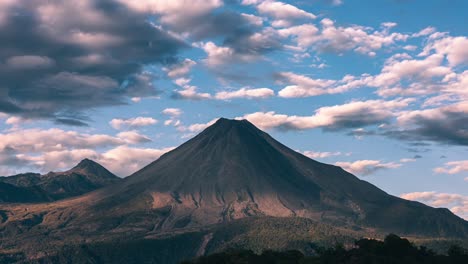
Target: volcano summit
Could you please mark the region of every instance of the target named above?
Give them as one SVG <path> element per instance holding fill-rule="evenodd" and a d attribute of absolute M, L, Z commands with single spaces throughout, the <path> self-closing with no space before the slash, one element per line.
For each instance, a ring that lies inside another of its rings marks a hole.
<path fill-rule="evenodd" d="M 45 204 L 12 204 L 0 205 L 2 220 L 0 226 L 1 246 L 28 258 L 39 258 L 46 254 L 59 257 L 64 252 L 63 245 L 86 245 L 92 249 L 78 254 L 91 258 L 93 254 L 107 252 L 108 260 L 112 260 L 105 248 L 116 243 L 127 250 L 137 243 L 151 243 L 152 248 L 159 247 L 165 249 L 157 252 L 178 252 L 180 257 L 190 257 L 226 247 L 237 236 L 262 236 L 252 226 L 275 226 L 281 221 L 280 228 L 286 229 L 307 226 L 307 233 L 323 224 L 330 228 L 360 236 L 377 233 L 395 233 L 408 236 L 468 239 L 468 223 L 445 209 L 437 209 L 415 202 L 392 196 L 338 167 L 315 161 L 286 147 L 246 120 L 231 120 L 222 118 L 198 135 L 122 181 L 79 197 Z M 166 263 L 181 259 L 164 259 Z M 293 238 L 289 238 L 288 244 L 294 243 Z M 187 245 L 184 249 L 180 249 L 180 245 Z M 255 245 L 260 248 L 268 246 Z"/>

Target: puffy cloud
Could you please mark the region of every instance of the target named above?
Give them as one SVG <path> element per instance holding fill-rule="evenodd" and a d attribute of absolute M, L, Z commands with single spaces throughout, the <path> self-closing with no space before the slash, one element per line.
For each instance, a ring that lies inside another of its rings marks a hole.
<path fill-rule="evenodd" d="M 34 152 L 45 152 L 57 150 L 62 150 L 68 148 L 96 148 L 121 145 L 126 142 L 120 138 L 102 134 L 82 134 L 75 131 L 67 131 L 55 128 L 45 130 L 37 129 L 24 129 L 20 131 L 15 131 L 8 133 L 0 134 L 0 151 L 5 151 L 5 149 L 14 150 L 19 153 Z"/>
<path fill-rule="evenodd" d="M 468 172 L 468 160 L 462 160 L 458 161 L 454 161 L 448 162 L 444 164 L 444 167 L 438 167 L 434 169 L 434 172 L 438 173 L 447 174 L 457 174 L 463 172 Z"/>
<path fill-rule="evenodd" d="M 113 128 L 119 130 L 129 128 L 139 127 L 148 126 L 156 124 L 159 121 L 155 119 L 150 117 L 134 117 L 136 118 L 122 119 L 112 119 L 109 123 Z"/>
<path fill-rule="evenodd" d="M 211 94 L 207 93 L 201 93 L 197 91 L 198 87 L 190 84 L 191 79 L 185 78 L 179 78 L 174 81 L 177 85 L 183 88 L 182 90 L 175 90 L 172 96 L 175 99 L 180 99 L 199 100 L 203 100 L 212 98 Z"/>
<path fill-rule="evenodd" d="M 325 18 L 321 20 L 321 30 L 311 24 L 305 24 L 279 30 L 280 34 L 285 37 L 293 37 L 299 47 L 306 48 L 311 47 L 319 51 L 326 52 L 342 53 L 346 51 L 352 50 L 358 53 L 365 54 L 371 56 L 375 56 L 375 51 L 379 50 L 383 47 L 392 45 L 399 41 L 406 41 L 410 36 L 399 33 L 390 33 L 389 28 L 396 26 L 396 23 L 382 23 L 382 30 L 377 31 L 372 28 L 359 26 L 355 25 L 347 27 L 337 27 L 331 19 Z"/>
<path fill-rule="evenodd" d="M 169 119 L 164 121 L 164 125 L 167 126 L 171 125 L 177 127 L 181 126 L 182 125 L 181 121 L 177 119 L 183 112 L 181 109 L 177 108 L 167 108 L 162 111 L 162 113 L 165 115 L 169 116 Z"/>
<path fill-rule="evenodd" d="M 156 160 L 165 153 L 173 149 L 172 147 L 159 149 L 147 148 L 137 148 L 126 146 L 118 146 L 102 153 L 100 153 L 92 149 L 73 149 L 47 152 L 40 155 L 20 155 L 19 157 L 24 164 L 30 164 L 38 168 L 43 172 L 62 170 L 70 168 L 77 164 L 80 160 L 87 158 L 92 159 L 101 164 L 114 173 L 120 176 L 127 176 L 137 171 L 152 162 Z"/>
<path fill-rule="evenodd" d="M 356 87 L 359 83 L 354 82 L 351 78 L 355 78 L 350 76 L 345 76 L 343 80 L 339 81 L 323 79 L 313 79 L 307 76 L 297 74 L 290 72 L 280 72 L 275 75 L 279 82 L 291 84 L 285 87 L 279 91 L 278 96 L 288 98 L 299 97 L 303 97 L 316 96 L 324 94 L 328 94 L 341 93 Z"/>
<path fill-rule="evenodd" d="M 120 146 L 110 150 L 101 154 L 97 157 L 97 161 L 99 162 L 118 175 L 122 176 L 126 176 L 137 171 L 152 162 L 156 160 L 165 153 L 175 148 L 171 147 L 158 149 L 150 148 L 136 148 L 125 146 Z"/>
<path fill-rule="evenodd" d="M 272 25 L 276 27 L 285 27 L 289 26 L 296 21 L 302 19 L 314 19 L 317 17 L 313 14 L 305 11 L 294 6 L 293 5 L 277 1 L 272 1 L 268 0 L 260 2 L 257 6 L 257 9 L 260 14 L 269 16 L 269 17 L 273 18 Z M 243 3 L 248 3 L 247 1 Z"/>
<path fill-rule="evenodd" d="M 441 193 L 433 191 L 428 192 L 419 192 L 407 193 L 400 195 L 401 198 L 411 200 L 419 201 L 427 204 L 434 207 L 444 207 L 449 209 L 455 214 L 467 220 L 468 220 L 468 196 L 464 196 L 459 194 L 445 193 Z"/>
<path fill-rule="evenodd" d="M 128 6 L 135 11 L 147 14 L 148 13 L 157 14 L 161 16 L 161 21 L 166 24 L 170 25 L 180 30 L 186 27 L 191 23 L 202 17 L 207 15 L 215 9 L 223 5 L 223 0 L 194 0 L 190 1 L 180 0 L 141 0 L 137 1 L 131 0 L 117 0 Z"/>
<path fill-rule="evenodd" d="M 273 90 L 268 88 L 255 88 L 251 89 L 247 88 L 241 88 L 241 89 L 233 91 L 224 91 L 216 93 L 215 98 L 218 99 L 223 100 L 227 100 L 237 98 L 246 98 L 250 99 L 257 98 L 266 98 L 271 97 L 275 94 Z"/>
<path fill-rule="evenodd" d="M 288 37 L 292 36 L 296 42 L 298 46 L 302 48 L 302 49 L 311 45 L 317 41 L 318 41 L 318 35 L 319 30 L 315 25 L 309 24 L 302 24 L 304 25 L 299 25 L 278 30 L 278 33 L 283 37 Z"/>
<path fill-rule="evenodd" d="M 428 94 L 441 90 L 440 82 L 444 80 L 445 76 L 452 73 L 452 70 L 448 67 L 440 65 L 443 61 L 444 57 L 440 55 L 436 54 L 427 57 L 423 59 L 412 59 L 406 54 L 396 54 L 386 61 L 386 62 L 380 73 L 366 83 L 369 86 L 379 88 L 378 94 L 384 96 L 392 96 L 404 94 L 410 95 L 421 94 Z M 405 87 L 404 83 L 410 84 Z"/>
<path fill-rule="evenodd" d="M 199 132 L 212 125 L 219 119 L 217 118 L 216 118 L 206 123 L 197 123 L 187 126 L 179 126 L 178 129 L 179 131 L 184 132 L 193 132 L 191 133 Z"/>
<path fill-rule="evenodd" d="M 248 114 L 243 117 L 263 129 L 277 128 L 284 129 L 295 129 L 299 130 L 317 128 L 323 128 L 329 130 L 340 130 L 344 129 L 357 128 L 368 125 L 375 125 L 387 122 L 395 115 L 394 111 L 406 107 L 413 100 L 409 99 L 397 99 L 390 101 L 376 100 L 360 101 L 356 101 L 341 105 L 322 107 L 316 110 L 314 115 L 308 116 L 290 116 L 282 114 L 277 114 L 273 111 L 267 112 L 259 112 Z"/>
<path fill-rule="evenodd" d="M 119 133 L 115 136 L 100 134 L 89 134 L 79 133 L 75 131 L 66 131 L 58 129 L 49 129 L 45 130 L 35 129 L 24 129 L 20 131 L 14 131 L 4 134 L 0 134 L 0 170 L 5 173 L 12 174 L 29 170 L 38 170 L 42 172 L 47 172 L 53 170 L 61 170 L 70 168 L 84 158 L 89 158 L 97 161 L 121 176 L 125 176 L 139 168 L 156 159 L 162 154 L 172 148 L 155 149 L 147 148 L 136 148 L 128 145 L 144 143 L 151 141 L 147 136 L 142 135 L 135 131 L 127 131 Z"/>
<path fill-rule="evenodd" d="M 146 21 L 146 15 L 131 10 L 114 1 L 100 2 L 85 0 L 75 3 L 63 1 L 38 0 L 33 3 L 28 1 L 8 1 L 9 5 L 2 2 L 0 14 L 0 38 L 4 44 L 0 53 L 0 76 L 2 83 L 0 87 L 0 112 L 18 115 L 27 118 L 45 118 L 69 125 L 84 125 L 89 119 L 83 114 L 90 108 L 120 104 L 132 97 L 154 96 L 157 92 L 149 79 L 141 79 L 150 75 L 142 75 L 144 65 L 164 64 L 172 62 L 181 48 L 188 47 L 184 42 Z"/>
<path fill-rule="evenodd" d="M 435 39 L 429 42 L 426 46 L 423 51 L 420 55 L 424 56 L 431 53 L 431 51 L 435 51 L 436 53 L 441 55 L 445 55 L 451 67 L 452 66 L 456 66 L 462 64 L 468 64 L 468 52 L 466 48 L 468 45 L 468 38 L 464 36 L 455 37 L 447 36 L 446 37 Z"/>
<path fill-rule="evenodd" d="M 415 141 L 432 141 L 446 144 L 457 145 L 468 145 L 468 101 L 450 105 L 437 108 L 419 110 L 403 111 L 398 115 L 397 120 L 398 129 L 389 130 L 385 133 L 388 136 L 404 140 Z"/>
<path fill-rule="evenodd" d="M 167 108 L 162 111 L 163 114 L 173 117 L 177 117 L 179 116 L 184 112 L 181 109 L 177 108 Z"/>
<path fill-rule="evenodd" d="M 366 176 L 374 173 L 377 171 L 384 169 L 391 169 L 401 167 L 401 164 L 392 162 L 386 163 L 384 163 L 379 160 L 357 160 L 359 161 L 349 162 L 336 162 L 335 165 L 339 166 L 348 171 L 354 174 L 359 175 Z"/>
<path fill-rule="evenodd" d="M 190 72 L 191 68 L 197 64 L 196 62 L 190 59 L 185 59 L 185 60 L 178 64 L 176 64 L 172 66 L 169 68 L 165 68 L 169 77 L 174 78 L 186 75 L 187 74 Z"/>
<path fill-rule="evenodd" d="M 130 144 L 134 144 L 150 142 L 151 140 L 151 139 L 144 135 L 140 134 L 136 131 L 132 130 L 133 131 L 127 131 L 118 133 L 117 136 L 118 138 L 123 139 L 126 143 Z"/>
<path fill-rule="evenodd" d="M 249 54 L 237 53 L 233 48 L 229 47 L 221 46 L 217 46 L 214 42 L 208 41 L 210 42 L 205 43 L 200 46 L 207 54 L 207 58 L 205 60 L 206 64 L 212 67 L 214 67 L 225 64 L 235 62 L 247 62 L 255 60 L 257 58 L 254 54 Z"/>

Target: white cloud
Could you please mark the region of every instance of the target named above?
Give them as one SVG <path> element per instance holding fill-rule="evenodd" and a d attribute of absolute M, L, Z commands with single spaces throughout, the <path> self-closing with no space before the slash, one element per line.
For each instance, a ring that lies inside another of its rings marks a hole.
<path fill-rule="evenodd" d="M 358 53 L 365 54 L 371 56 L 375 56 L 375 51 L 379 50 L 384 47 L 392 45 L 399 41 L 406 41 L 410 36 L 399 33 L 390 33 L 388 30 L 397 24 L 388 22 L 382 24 L 382 30 L 378 31 L 368 27 L 359 26 L 355 25 L 347 27 L 337 27 L 331 19 L 325 18 L 321 20 L 321 31 L 315 25 L 309 24 L 304 24 L 279 30 L 279 34 L 284 37 L 293 37 L 299 47 L 306 48 L 311 47 L 318 51 L 341 53 L 352 50 Z"/>
<path fill-rule="evenodd" d="M 133 131 L 127 131 L 121 132 L 117 134 L 117 137 L 124 140 L 127 144 L 135 144 L 149 142 L 152 140 L 150 138 L 137 132 L 138 131 L 131 130 Z"/>
<path fill-rule="evenodd" d="M 142 168 L 152 162 L 156 160 L 162 155 L 170 150 L 175 149 L 172 147 L 159 149 L 147 148 L 134 148 L 126 146 L 120 146 L 110 150 L 98 156 L 97 161 L 113 172 L 121 176 L 126 176 L 131 174 Z"/>
<path fill-rule="evenodd" d="M 45 130 L 37 129 L 25 129 L 4 134 L 0 134 L 0 150 L 3 151 L 6 149 L 13 149 L 19 153 L 34 152 L 45 152 L 57 150 L 62 150 L 68 148 L 95 148 L 121 145 L 125 143 L 122 139 L 108 135 L 102 134 L 81 134 L 75 131 L 66 131 L 55 128 Z"/>
<path fill-rule="evenodd" d="M 341 167 L 344 169 L 349 172 L 357 175 L 366 176 L 374 173 L 379 170 L 386 169 L 390 169 L 397 168 L 401 166 L 401 164 L 392 162 L 386 163 L 384 163 L 379 160 L 357 160 L 359 161 L 349 162 L 337 162 L 334 164 Z"/>
<path fill-rule="evenodd" d="M 113 128 L 118 130 L 131 128 L 147 126 L 153 125 L 159 122 L 155 119 L 150 117 L 134 117 L 136 118 L 122 119 L 112 119 L 109 123 Z"/>
<path fill-rule="evenodd" d="M 446 56 L 450 66 L 456 66 L 462 64 L 468 64 L 468 51 L 466 48 L 468 45 L 468 38 L 464 36 L 455 37 L 447 36 L 442 38 L 433 40 L 429 42 L 424 49 L 420 56 L 426 56 L 434 50 L 437 54 Z"/>
<path fill-rule="evenodd" d="M 212 125 L 219 119 L 217 118 L 216 118 L 206 123 L 197 123 L 187 126 L 179 126 L 177 129 L 182 132 L 193 132 L 191 133 L 199 132 Z"/>
<path fill-rule="evenodd" d="M 245 115 L 243 117 L 262 129 L 280 128 L 285 129 L 296 129 L 300 130 L 316 128 L 320 127 L 330 129 L 344 129 L 384 123 L 390 118 L 395 116 L 395 111 L 408 106 L 412 99 L 397 99 L 390 101 L 376 100 L 360 101 L 356 101 L 341 105 L 322 107 L 316 110 L 314 115 L 308 116 L 290 116 L 282 114 L 277 114 L 273 111 L 267 112 L 258 112 Z"/>
<path fill-rule="evenodd" d="M 209 99 L 212 97 L 211 94 L 207 93 L 201 93 L 196 90 L 199 88 L 190 84 L 191 80 L 192 79 L 184 78 L 178 78 L 173 82 L 184 89 L 175 91 L 175 94 L 176 98 L 182 99 L 199 100 Z"/>
<path fill-rule="evenodd" d="M 210 42 L 196 44 L 196 46 L 201 48 L 207 53 L 207 57 L 204 61 L 208 66 L 212 67 L 216 67 L 218 66 L 235 62 L 250 62 L 259 58 L 256 55 L 247 53 L 241 53 L 235 52 L 234 48 L 222 46 L 217 46 L 214 42 L 208 41 Z M 251 36 L 254 37 L 255 35 Z"/>
<path fill-rule="evenodd" d="M 315 79 L 302 75 L 299 75 L 291 72 L 282 72 L 277 74 L 277 76 L 286 82 L 293 84 L 289 85 L 280 90 L 278 94 L 281 97 L 289 98 L 294 97 L 300 97 L 315 96 L 332 92 L 331 91 L 331 87 L 337 82 L 333 80 Z"/>
<path fill-rule="evenodd" d="M 468 160 L 462 160 L 458 161 L 453 161 L 445 163 L 443 167 L 438 167 L 434 169 L 434 172 L 444 174 L 457 174 L 463 172 L 468 172 Z"/>
<path fill-rule="evenodd" d="M 468 220 L 468 196 L 458 194 L 446 193 L 441 193 L 433 191 L 428 192 L 419 192 L 407 193 L 400 195 L 401 198 L 411 200 L 419 201 L 427 204 L 434 207 L 442 207 L 450 209 L 453 213 L 467 220 Z"/>
<path fill-rule="evenodd" d="M 302 151 L 301 153 L 306 156 L 313 159 L 322 158 L 326 158 L 334 156 L 339 156 L 344 154 L 341 152 L 324 152 L 306 151 Z"/>
<path fill-rule="evenodd" d="M 173 117 L 177 117 L 179 116 L 184 112 L 181 109 L 177 108 L 167 108 L 162 111 L 163 114 Z"/>
<path fill-rule="evenodd" d="M 175 27 L 180 25 L 184 25 L 197 17 L 202 17 L 213 10 L 222 6 L 224 1 L 220 0 L 192 0 L 190 1 L 182 0 L 117 0 L 138 12 L 157 14 L 161 16 L 161 21 L 164 23 Z"/>
<path fill-rule="evenodd" d="M 317 17 L 313 14 L 305 11 L 294 6 L 293 5 L 277 1 L 272 1 L 268 0 L 260 2 L 257 6 L 257 9 L 260 14 L 269 16 L 269 17 L 273 18 L 272 25 L 276 27 L 284 27 L 291 26 L 296 20 L 303 19 L 314 19 Z M 251 0 L 250 3 L 257 4 Z M 244 1 L 244 3 L 249 3 L 249 1 Z"/>
<path fill-rule="evenodd" d="M 74 166 L 83 159 L 88 158 L 96 161 L 114 173 L 120 176 L 127 176 L 133 173 L 152 162 L 156 160 L 165 153 L 175 148 L 172 147 L 159 149 L 147 148 L 136 148 L 123 145 L 109 150 L 102 153 L 100 153 L 92 149 L 72 149 L 46 152 L 39 155 L 28 155 L 22 154 L 17 157 L 24 162 L 28 162 L 38 167 L 43 172 L 62 170 L 68 169 Z"/>
<path fill-rule="evenodd" d="M 400 159 L 400 162 L 405 163 L 414 162 L 417 160 L 414 158 L 402 158 L 404 159 Z"/>
<path fill-rule="evenodd" d="M 218 99 L 223 100 L 227 100 L 237 98 L 246 98 L 250 99 L 259 98 L 266 98 L 274 96 L 275 94 L 273 90 L 268 88 L 255 88 L 251 89 L 247 88 L 241 88 L 241 89 L 234 91 L 224 91 L 216 93 L 215 98 Z"/>
<path fill-rule="evenodd" d="M 164 69 L 167 73 L 168 76 L 172 78 L 180 77 L 186 75 L 190 72 L 191 68 L 197 64 L 196 62 L 190 59 L 185 59 L 184 61 L 169 68 L 164 68 Z"/>

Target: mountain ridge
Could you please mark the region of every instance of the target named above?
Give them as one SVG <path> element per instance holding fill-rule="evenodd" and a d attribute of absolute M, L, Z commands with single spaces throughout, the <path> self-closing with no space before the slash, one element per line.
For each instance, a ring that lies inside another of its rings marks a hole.
<path fill-rule="evenodd" d="M 37 199 L 29 199 L 28 202 L 47 202 L 77 196 L 95 190 L 114 183 L 121 180 L 98 163 L 88 159 L 84 159 L 71 169 L 61 172 L 50 172 L 46 174 L 30 173 L 25 173 L 4 177 L 0 177 L 0 182 L 14 186 L 20 191 L 26 193 L 29 189 L 34 195 L 34 190 L 42 192 L 42 195 L 37 196 Z M 9 202 L 25 202 L 19 196 L 17 200 L 8 199 Z"/>
<path fill-rule="evenodd" d="M 196 247 L 203 245 L 208 248 L 223 248 L 223 240 L 214 230 L 219 227 L 226 227 L 225 235 L 229 235 L 229 227 L 237 226 L 236 237 L 249 237 L 249 241 L 258 241 L 260 248 L 268 245 L 267 241 L 262 240 L 263 235 L 236 223 L 267 223 L 271 220 L 287 229 L 302 219 L 307 222 L 333 226 L 335 232 L 346 232 L 354 236 L 395 233 L 400 235 L 418 237 L 454 238 L 468 241 L 468 223 L 446 209 L 436 209 L 417 202 L 409 201 L 390 195 L 371 184 L 336 166 L 320 163 L 290 149 L 247 121 L 221 119 L 199 134 L 128 177 L 119 182 L 80 196 L 45 204 L 28 205 L 26 214 L 24 206 L 8 204 L 0 206 L 0 245 L 26 253 L 29 258 L 38 252 L 60 251 L 64 245 L 94 244 L 99 243 L 105 252 L 118 240 L 122 249 L 126 243 L 145 243 L 152 239 L 157 239 L 160 246 L 163 238 L 172 241 L 183 239 L 187 244 L 194 243 L 192 253 L 200 251 Z M 268 233 L 279 227 L 268 225 Z M 42 246 L 42 240 L 47 240 L 47 246 Z M 312 234 L 314 230 L 304 229 Z M 310 241 L 317 239 L 311 236 Z"/>

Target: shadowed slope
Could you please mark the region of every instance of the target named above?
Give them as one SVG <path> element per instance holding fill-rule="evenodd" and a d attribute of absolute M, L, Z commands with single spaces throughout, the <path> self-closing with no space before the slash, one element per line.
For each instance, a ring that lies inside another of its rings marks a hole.
<path fill-rule="evenodd" d="M 156 210 L 167 208 L 169 215 L 159 227 L 163 229 L 217 223 L 250 216 L 299 216 L 341 225 L 374 227 L 390 232 L 444 236 L 468 236 L 468 223 L 456 216 L 446 209 L 434 209 L 417 202 L 407 201 L 390 195 L 338 167 L 317 162 L 286 147 L 245 120 L 230 120 L 221 118 L 214 124 L 192 139 L 126 179 L 112 195 L 97 204 L 95 208 L 106 208 L 116 206 L 131 210 L 132 203 L 139 200 L 142 208 Z"/>
<path fill-rule="evenodd" d="M 33 173 L 27 173 L 4 177 L 0 177 L 0 182 L 10 184 L 19 188 L 26 192 L 31 190 L 31 195 L 28 195 L 31 199 L 24 200 L 19 195 L 17 200 L 8 199 L 9 202 L 40 202 L 56 200 L 76 196 L 113 184 L 121 179 L 110 172 L 99 164 L 88 159 L 84 159 L 80 163 L 70 170 L 62 172 L 50 172 L 44 175 Z M 36 197 L 39 199 L 32 199 L 34 193 L 37 190 L 46 195 Z"/>

